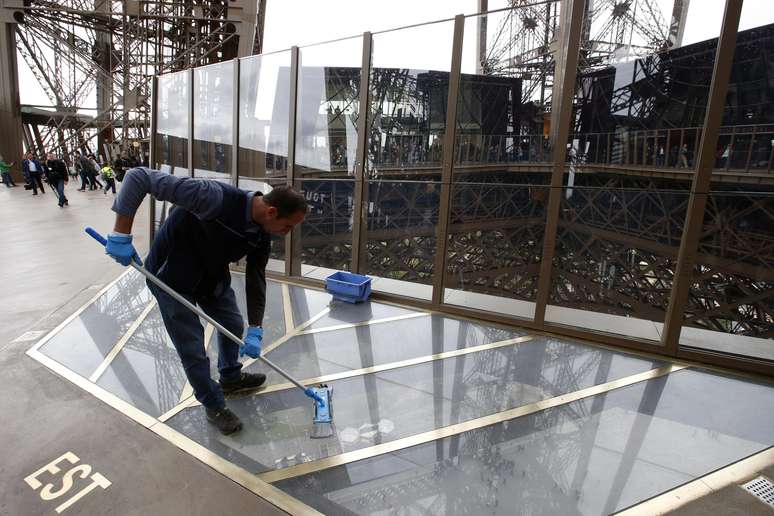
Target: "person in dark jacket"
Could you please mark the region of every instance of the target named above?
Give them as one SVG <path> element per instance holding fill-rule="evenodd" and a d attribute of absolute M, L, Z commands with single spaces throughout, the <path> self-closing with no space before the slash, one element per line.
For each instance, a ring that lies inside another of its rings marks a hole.
<path fill-rule="evenodd" d="M 89 164 L 88 160 L 81 155 L 80 151 L 74 151 L 74 161 L 75 167 L 81 179 L 81 186 L 78 191 L 85 191 L 86 187 L 90 184 L 88 172 L 89 168 Z"/>
<path fill-rule="evenodd" d="M 28 182 L 32 187 L 33 191 L 33 195 L 38 195 L 37 191 L 40 187 L 41 193 L 45 193 L 41 177 L 43 170 L 43 166 L 39 160 L 35 159 L 32 152 L 28 152 L 26 158 L 23 162 L 23 169 L 24 175 Z"/>
<path fill-rule="evenodd" d="M 135 214 L 146 195 L 150 194 L 160 201 L 169 201 L 177 205 L 157 232 L 144 267 L 191 302 L 197 305 L 235 335 L 244 335 L 244 322 L 230 284 L 229 264 L 246 257 L 246 301 L 248 316 L 248 329 L 242 348 L 219 333 L 219 383 L 213 382 L 204 343 L 204 332 L 198 316 L 150 281 L 147 285 L 156 298 L 166 328 L 177 351 L 196 398 L 205 407 L 207 420 L 227 435 L 243 428 L 240 419 L 225 406 L 224 394 L 260 387 L 265 381 L 265 375 L 242 372 L 242 365 L 238 359 L 240 352 L 255 358 L 260 356 L 263 334 L 262 326 L 266 297 L 265 269 L 270 253 L 271 234 L 285 235 L 305 218 L 307 206 L 303 195 L 288 187 L 278 187 L 264 196 L 259 192 L 248 192 L 218 181 L 175 176 L 146 168 L 135 168 L 128 171 L 112 208 L 116 215 L 114 230 L 107 237 L 106 253 L 124 266 L 133 261 L 142 263 L 132 243 L 131 231 Z"/>
<path fill-rule="evenodd" d="M 69 181 L 69 177 L 66 165 L 62 160 L 57 159 L 53 153 L 49 153 L 47 161 L 48 173 L 48 181 L 52 188 L 57 193 L 59 201 L 58 203 L 60 207 L 62 207 L 69 204 L 64 192 L 64 186 Z"/>

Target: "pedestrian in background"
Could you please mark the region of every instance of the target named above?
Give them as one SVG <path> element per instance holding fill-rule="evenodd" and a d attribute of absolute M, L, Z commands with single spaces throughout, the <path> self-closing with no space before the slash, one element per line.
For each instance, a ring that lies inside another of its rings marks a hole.
<path fill-rule="evenodd" d="M 115 196 L 116 192 L 115 183 L 115 174 L 113 170 L 109 165 L 105 164 L 101 170 L 102 177 L 105 182 L 104 192 L 105 196 L 110 188 Z"/>
<path fill-rule="evenodd" d="M 33 190 L 33 195 L 38 195 L 37 191 L 39 186 L 41 193 L 45 193 L 41 177 L 41 173 L 43 172 L 43 167 L 40 161 L 34 158 L 33 152 L 28 152 L 26 158 L 23 162 L 23 167 L 25 178 L 28 178 L 28 182 L 31 186 Z"/>
<path fill-rule="evenodd" d="M 9 170 L 13 166 L 14 162 L 6 163 L 0 155 L 0 172 L 2 175 L 2 181 L 8 188 L 17 186 L 13 180 Z"/>
<path fill-rule="evenodd" d="M 53 153 L 49 153 L 47 162 L 48 172 L 48 181 L 52 188 L 58 194 L 58 204 L 60 208 L 69 204 L 68 200 L 65 195 L 64 190 L 65 183 L 69 182 L 69 177 L 66 165 L 62 160 L 57 159 Z"/>

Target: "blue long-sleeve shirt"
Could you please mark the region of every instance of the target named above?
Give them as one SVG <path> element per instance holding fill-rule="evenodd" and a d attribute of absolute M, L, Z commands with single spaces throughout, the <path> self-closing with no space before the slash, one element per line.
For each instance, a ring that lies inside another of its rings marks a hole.
<path fill-rule="evenodd" d="M 151 194 L 157 201 L 168 201 L 196 216 L 200 221 L 209 221 L 216 220 L 224 201 L 224 188 L 234 188 L 217 181 L 176 176 L 148 168 L 142 167 L 129 170 L 124 177 L 121 189 L 112 206 L 113 211 L 123 216 L 134 217 L 145 196 Z M 247 255 L 246 282 L 246 297 L 249 325 L 261 326 L 265 309 L 265 295 L 266 291 L 265 268 L 270 248 L 267 246 Z M 245 233 L 255 233 L 264 232 L 263 228 L 253 220 L 251 210 L 253 197 L 261 193 L 249 192 L 245 213 Z M 225 229 L 237 233 L 225 225 Z M 265 238 L 268 243 L 269 237 L 266 233 Z"/>

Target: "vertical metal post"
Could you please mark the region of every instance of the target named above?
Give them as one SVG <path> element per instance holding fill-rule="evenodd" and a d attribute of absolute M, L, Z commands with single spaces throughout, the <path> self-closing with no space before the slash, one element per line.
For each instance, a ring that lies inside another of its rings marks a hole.
<path fill-rule="evenodd" d="M 365 208 L 368 201 L 367 196 L 367 179 L 365 175 L 367 152 L 369 137 L 368 115 L 370 110 L 369 101 L 371 59 L 372 47 L 372 36 L 370 32 L 363 33 L 362 48 L 359 99 L 359 114 L 357 122 L 357 143 L 354 173 L 353 212 L 353 226 L 351 256 L 351 271 L 357 273 L 362 273 L 364 266 L 364 256 L 365 244 L 363 236 L 365 232 L 367 212 Z"/>
<path fill-rule="evenodd" d="M 288 135 L 288 155 L 287 184 L 296 188 L 295 164 L 297 103 L 299 62 L 299 49 L 296 45 L 291 50 L 291 59 L 289 83 L 289 112 Z M 285 275 L 290 276 L 299 276 L 301 272 L 300 244 L 301 238 L 300 225 L 297 225 L 285 238 Z"/>
<path fill-rule="evenodd" d="M 671 136 L 672 130 L 668 128 L 667 132 L 667 136 L 665 150 L 665 158 L 663 166 L 669 167 L 670 166 L 671 144 Z"/>
<path fill-rule="evenodd" d="M 233 90 L 232 105 L 232 145 L 231 162 L 232 184 L 238 187 L 239 169 L 239 125 L 240 85 L 239 81 L 240 75 L 240 59 L 236 57 L 233 61 L 233 82 L 232 86 Z"/>
<path fill-rule="evenodd" d="M 445 267 L 447 250 L 450 214 L 453 185 L 453 174 L 455 150 L 457 109 L 460 84 L 462 51 L 464 34 L 465 19 L 464 15 L 456 15 L 454 23 L 454 31 L 448 94 L 447 101 L 447 114 L 445 124 L 441 180 L 441 192 L 438 221 L 436 229 L 436 245 L 433 281 L 432 305 L 436 307 L 442 305 L 446 271 Z"/>
<path fill-rule="evenodd" d="M 194 81 L 195 77 L 195 69 L 192 67 L 189 71 L 189 105 L 188 134 L 187 149 L 188 171 L 189 177 L 194 177 L 193 151 L 194 143 L 194 117 L 195 95 L 196 90 Z"/>
<path fill-rule="evenodd" d="M 680 166 L 680 157 L 684 141 L 684 137 L 685 129 L 683 128 L 684 129 L 680 129 L 680 142 L 678 147 L 678 151 L 676 157 L 676 167 L 679 168 Z M 686 155 L 686 159 L 687 161 L 687 157 Z"/>
<path fill-rule="evenodd" d="M 156 157 L 157 123 L 158 91 L 158 76 L 154 75 L 152 79 L 151 88 L 151 103 L 150 126 L 149 164 L 151 168 L 157 168 Z M 155 198 L 149 195 L 150 199 L 149 206 L 150 210 L 149 225 L 149 242 L 152 242 L 155 236 L 155 219 L 156 215 L 155 204 Z"/>
<path fill-rule="evenodd" d="M 688 206 L 684 231 L 682 236 L 675 273 L 675 277 L 662 335 L 662 343 L 665 353 L 673 355 L 677 353 L 685 306 L 687 302 L 698 248 L 711 181 L 719 130 L 721 124 L 736 43 L 738 24 L 742 8 L 743 0 L 726 0 L 726 4 L 721 31 L 715 56 L 714 68 L 701 143 Z"/>
<path fill-rule="evenodd" d="M 611 147 L 612 133 L 608 133 L 607 136 L 607 148 L 606 161 L 607 165 L 612 163 L 611 151 Z"/>
<path fill-rule="evenodd" d="M 561 5 L 559 45 L 560 56 L 556 61 L 556 75 L 554 86 L 551 125 L 552 142 L 554 151 L 549 199 L 546 214 L 546 223 L 534 320 L 540 325 L 544 324 L 546 307 L 551 288 L 552 267 L 559 221 L 566 153 L 566 144 L 570 128 L 572 106 L 575 90 L 581 31 L 583 22 L 584 0 L 564 0 Z"/>

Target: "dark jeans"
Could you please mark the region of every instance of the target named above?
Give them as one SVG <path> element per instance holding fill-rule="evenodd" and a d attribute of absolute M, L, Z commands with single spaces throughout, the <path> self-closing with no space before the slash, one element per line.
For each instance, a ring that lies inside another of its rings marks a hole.
<path fill-rule="evenodd" d="M 115 180 L 111 178 L 109 179 L 105 179 L 106 184 L 104 190 L 106 194 L 108 190 L 112 188 L 112 193 L 116 195 Z"/>
<path fill-rule="evenodd" d="M 35 194 L 36 196 L 38 187 L 39 187 L 42 193 L 46 192 L 44 190 L 40 172 L 29 172 L 29 181 L 32 186 L 34 195 Z"/>
<path fill-rule="evenodd" d="M 59 179 L 56 184 L 56 192 L 58 196 L 59 200 L 59 205 L 61 206 L 68 201 L 64 193 L 64 186 L 65 182 L 63 179 Z"/>
<path fill-rule="evenodd" d="M 16 186 L 11 176 L 10 172 L 2 172 L 2 178 L 3 182 L 7 187 Z"/>
<path fill-rule="evenodd" d="M 215 409 L 221 408 L 226 405 L 220 385 L 210 377 L 210 364 L 204 344 L 204 332 L 199 317 L 154 284 L 148 281 L 148 287 L 157 299 L 163 321 L 180 358 L 188 380 L 192 387 L 196 398 L 204 407 Z M 211 317 L 237 336 L 243 336 L 244 321 L 237 305 L 233 289 L 229 286 L 222 294 L 199 299 L 185 296 L 191 303 L 197 304 Z M 230 381 L 240 377 L 242 365 L 238 360 L 239 346 L 223 335 L 218 333 L 218 368 L 221 380 Z"/>
<path fill-rule="evenodd" d="M 80 190 L 85 190 L 89 183 L 88 177 L 88 173 L 85 171 L 81 170 L 79 174 L 82 182 Z"/>

